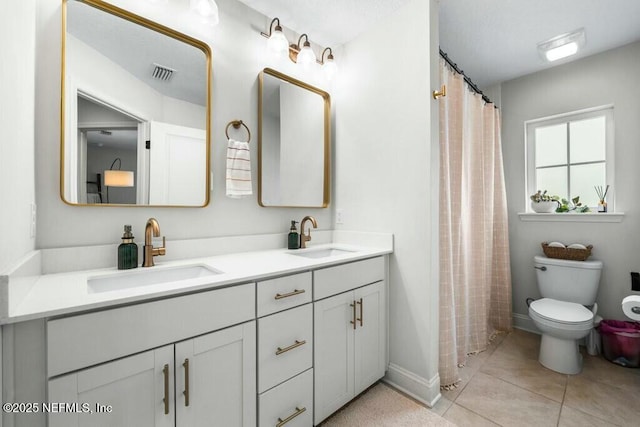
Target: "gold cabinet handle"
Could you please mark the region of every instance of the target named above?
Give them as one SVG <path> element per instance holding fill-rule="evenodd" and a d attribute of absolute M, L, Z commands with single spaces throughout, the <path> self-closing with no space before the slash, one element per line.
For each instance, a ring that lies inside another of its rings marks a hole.
<path fill-rule="evenodd" d="M 163 368 L 164 384 L 164 396 L 163 400 L 164 406 L 164 415 L 169 414 L 169 365 L 165 364 Z"/>
<path fill-rule="evenodd" d="M 355 301 L 349 306 L 353 308 L 352 318 L 353 320 L 349 322 L 352 324 L 353 324 L 353 329 L 355 330 L 357 326 L 356 321 L 356 301 Z"/>
<path fill-rule="evenodd" d="M 294 289 L 294 291 L 287 293 L 283 294 L 277 293 L 274 298 L 276 300 L 277 300 L 305 293 L 305 291 L 304 289 L 298 290 L 299 289 Z"/>
<path fill-rule="evenodd" d="M 275 427 L 281 427 L 293 419 L 306 411 L 306 407 L 301 407 L 303 408 L 295 407 L 296 411 L 295 412 L 284 419 L 278 418 L 278 422 Z"/>
<path fill-rule="evenodd" d="M 360 307 L 360 317 L 356 319 L 360 322 L 360 326 L 363 327 L 363 300 L 361 297 L 360 299 L 357 303 Z"/>
<path fill-rule="evenodd" d="M 189 399 L 189 359 L 185 357 L 185 360 L 183 364 L 184 369 L 185 381 L 185 389 L 183 393 L 185 397 L 185 407 L 188 407 L 190 402 Z"/>
<path fill-rule="evenodd" d="M 306 344 L 306 340 L 299 341 L 297 340 L 296 339 L 295 343 L 289 346 L 284 348 L 278 347 L 276 352 L 274 354 L 279 355 L 294 349 L 303 345 Z"/>

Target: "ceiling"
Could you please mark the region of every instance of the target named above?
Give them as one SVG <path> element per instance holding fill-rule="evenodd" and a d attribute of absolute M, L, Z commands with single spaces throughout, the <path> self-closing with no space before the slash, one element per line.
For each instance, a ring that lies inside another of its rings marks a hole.
<path fill-rule="evenodd" d="M 459 67 L 481 88 L 521 76 L 640 40 L 640 0 L 483 0 L 479 1 L 459 0 L 440 0 L 440 46 Z M 586 34 L 586 44 L 583 50 L 572 57 L 551 64 L 544 61 L 537 52 L 537 43 L 583 27 Z"/>
<path fill-rule="evenodd" d="M 164 95 L 203 106 L 207 105 L 205 93 L 207 78 L 206 57 L 200 49 L 131 22 L 109 14 L 77 1 L 68 1 L 67 6 L 67 31 L 71 34 L 109 59 L 155 90 Z M 168 81 L 153 79 L 152 73 L 156 64 L 175 70 L 172 76 Z"/>
<path fill-rule="evenodd" d="M 640 0 L 440 0 L 440 46 L 481 88 L 580 58 L 640 40 Z M 323 46 L 336 46 L 348 42 L 370 27 L 379 23 L 410 0 L 238 0 L 269 17 L 279 17 L 283 26 L 298 33 L 307 33 L 312 41 Z M 587 42 L 584 50 L 570 59 L 562 60 L 553 64 L 545 63 L 537 53 L 537 43 L 581 27 L 585 28 Z"/>
<path fill-rule="evenodd" d="M 379 22 L 409 1 L 410 0 L 267 0 L 238 0 L 270 18 L 278 17 L 283 27 L 294 31 L 299 34 L 306 33 L 311 41 L 324 47 L 334 47 L 352 40 L 364 31 Z"/>

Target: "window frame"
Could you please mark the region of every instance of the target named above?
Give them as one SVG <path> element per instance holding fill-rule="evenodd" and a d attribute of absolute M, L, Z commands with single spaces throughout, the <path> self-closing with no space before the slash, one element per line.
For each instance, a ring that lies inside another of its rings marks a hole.
<path fill-rule="evenodd" d="M 530 196 L 538 191 L 536 187 L 535 144 L 535 132 L 537 128 L 550 126 L 602 116 L 605 117 L 605 178 L 610 187 L 606 198 L 607 202 L 608 212 L 615 212 L 614 188 L 615 184 L 614 180 L 615 176 L 614 105 L 611 104 L 574 111 L 525 121 L 524 125 L 525 141 L 525 187 L 527 191 L 525 198 L 526 213 L 532 213 L 533 211 L 530 205 Z M 570 158 L 567 157 L 567 173 L 570 174 Z M 598 206 L 589 206 L 595 212 Z M 567 147 L 569 152 L 570 140 Z"/>

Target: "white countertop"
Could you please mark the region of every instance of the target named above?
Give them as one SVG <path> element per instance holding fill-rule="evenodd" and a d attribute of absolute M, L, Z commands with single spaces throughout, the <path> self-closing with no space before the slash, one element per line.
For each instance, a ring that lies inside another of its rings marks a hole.
<path fill-rule="evenodd" d="M 312 246 L 308 249 L 296 250 L 278 249 L 213 256 L 163 262 L 161 257 L 155 257 L 156 266 L 148 268 L 155 270 L 179 266 L 202 265 L 218 270 L 220 274 L 177 281 L 102 292 L 92 292 L 87 285 L 89 279 L 98 276 L 138 273 L 144 274 L 141 267 L 131 270 L 118 270 L 114 267 L 50 274 L 9 277 L 8 290 L 3 299 L 4 309 L 0 324 L 16 323 L 22 321 L 74 313 L 142 301 L 250 282 L 261 279 L 320 268 L 391 253 L 393 249 L 391 244 L 376 247 L 337 243 Z M 325 248 L 335 248 L 351 251 L 336 255 L 319 258 L 309 258 L 293 255 L 302 251 L 316 251 Z"/>

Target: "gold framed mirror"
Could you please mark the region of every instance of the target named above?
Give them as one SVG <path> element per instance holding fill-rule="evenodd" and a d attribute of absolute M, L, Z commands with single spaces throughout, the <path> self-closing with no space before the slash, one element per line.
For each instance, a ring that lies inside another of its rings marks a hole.
<path fill-rule="evenodd" d="M 62 28 L 61 131 L 60 156 L 60 195 L 65 204 L 86 206 L 154 206 L 203 207 L 209 204 L 210 184 L 211 52 L 205 43 L 100 0 L 63 0 Z"/>
<path fill-rule="evenodd" d="M 259 74 L 258 173 L 258 203 L 264 207 L 292 207 L 325 208 L 329 205 L 330 189 L 331 104 L 329 94 L 324 91 L 272 69 L 266 68 Z"/>

